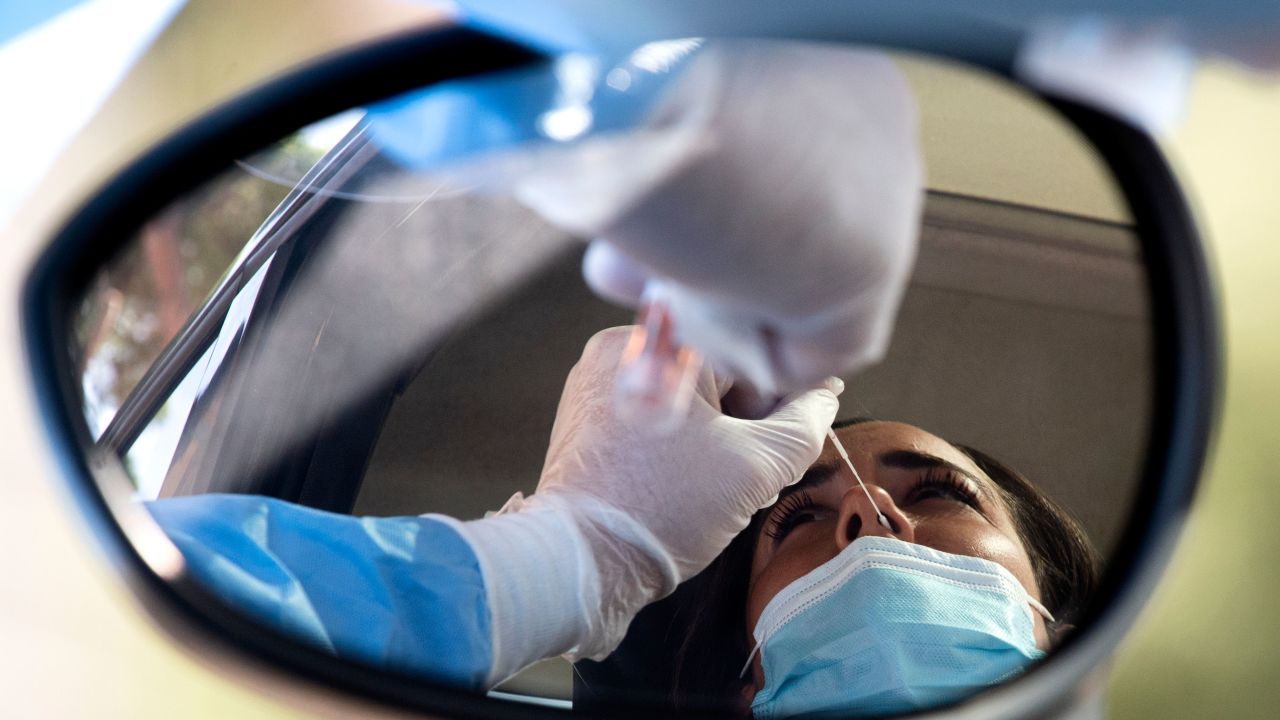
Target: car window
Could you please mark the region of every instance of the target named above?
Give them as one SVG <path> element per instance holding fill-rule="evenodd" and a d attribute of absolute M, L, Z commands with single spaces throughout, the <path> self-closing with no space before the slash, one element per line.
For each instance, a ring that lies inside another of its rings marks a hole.
<path fill-rule="evenodd" d="M 361 113 L 353 110 L 304 129 L 269 148 L 242 161 L 184 197 L 148 222 L 125 248 L 99 270 L 74 315 L 73 357 L 80 374 L 86 420 L 92 435 L 101 439 L 125 402 L 161 356 L 218 288 L 225 286 L 263 237 L 262 230 L 295 192 L 298 181 L 358 123 Z M 227 349 L 227 342 L 217 343 L 194 355 L 189 354 L 170 360 L 175 385 L 156 402 L 157 408 L 139 420 L 122 450 L 140 496 L 156 497 L 179 436 L 196 395 Z M 251 272 L 247 283 L 233 289 L 233 312 L 222 319 L 232 327 L 243 322 L 264 274 Z"/>

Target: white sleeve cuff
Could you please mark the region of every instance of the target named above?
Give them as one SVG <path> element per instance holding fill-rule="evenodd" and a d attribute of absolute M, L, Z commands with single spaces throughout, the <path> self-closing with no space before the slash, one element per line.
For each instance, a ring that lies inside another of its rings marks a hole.
<path fill-rule="evenodd" d="M 492 663 L 486 686 L 490 688 L 535 661 L 569 652 L 588 634 L 588 622 L 580 591 L 584 586 L 580 561 L 581 546 L 572 522 L 555 508 L 542 507 L 465 522 L 439 515 L 424 516 L 447 524 L 461 535 L 476 556 L 485 587 L 490 619 Z"/>

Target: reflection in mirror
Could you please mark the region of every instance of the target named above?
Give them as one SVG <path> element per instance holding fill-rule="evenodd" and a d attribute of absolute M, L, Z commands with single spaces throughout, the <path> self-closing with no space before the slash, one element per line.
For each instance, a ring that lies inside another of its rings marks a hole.
<path fill-rule="evenodd" d="M 786 436 L 773 418 L 822 415 L 816 390 L 769 418 L 735 421 L 756 435 L 701 431 L 698 408 L 720 413 L 712 361 L 703 364 L 690 419 L 670 436 L 648 433 L 613 417 L 610 379 L 628 334 L 601 330 L 631 323 L 636 311 L 599 299 L 583 281 L 582 227 L 547 209 L 546 196 L 619 192 L 607 179 L 679 184 L 684 164 L 662 170 L 654 157 L 693 152 L 679 122 L 636 124 L 617 105 L 633 97 L 632 116 L 669 113 L 662 83 L 638 71 L 646 62 L 674 78 L 698 75 L 697 42 L 634 55 L 626 72 L 598 73 L 621 96 L 567 104 L 564 93 L 521 120 L 551 139 L 587 139 L 546 149 L 521 125 L 411 147 L 378 114 L 399 106 L 428 129 L 446 91 L 421 93 L 366 114 L 357 109 L 300 131 L 169 203 L 99 271 L 76 308 L 72 346 L 87 426 L 97 445 L 122 459 L 138 493 L 186 557 L 193 579 L 264 625 L 331 654 L 517 700 L 583 708 L 626 706 L 728 707 L 763 718 L 824 709 L 883 712 L 952 701 L 1020 671 L 1069 634 L 1125 524 L 1145 449 L 1151 388 L 1149 311 L 1136 231 L 1100 158 L 1053 110 L 1004 81 L 934 60 L 895 55 L 891 63 L 914 99 L 927 179 L 915 258 L 882 360 L 845 376 L 835 430 L 849 462 L 829 443 L 802 463 L 760 437 Z M 959 641 L 904 661 L 896 688 L 870 673 L 839 698 L 820 693 L 824 670 L 801 661 L 821 646 L 843 661 L 882 665 L 884 649 L 850 642 L 856 623 L 914 628 L 899 647 L 923 647 L 938 631 L 888 597 L 927 597 L 950 609 L 948 631 L 1000 647 L 981 660 Z M 804 476 L 765 507 L 766 490 L 710 553 L 698 543 L 721 532 L 712 520 L 679 538 L 642 539 L 685 506 L 708 517 L 724 478 L 786 463 L 777 487 Z M 539 176 L 546 166 L 572 169 L 572 181 L 540 195 L 510 178 Z M 629 154 L 659 178 L 599 170 Z M 733 130 L 763 144 L 791 130 L 763 124 Z M 788 217 L 813 225 L 816 209 L 788 207 L 772 231 L 786 236 Z M 839 97 L 816 96 L 806 111 L 820 125 Z M 598 136 L 572 125 L 582 107 L 595 108 Z M 508 94 L 534 77 L 527 72 L 496 78 Z M 818 577 L 840 592 L 805 605 Z M 878 574 L 879 558 L 920 572 Z M 625 511 L 603 516 L 581 508 L 611 502 Z M 582 565 L 603 543 L 617 556 Z M 783 622 L 804 604 L 806 622 Z M 740 382 L 724 408 L 746 398 Z M 747 207 L 765 197 L 728 199 Z"/>

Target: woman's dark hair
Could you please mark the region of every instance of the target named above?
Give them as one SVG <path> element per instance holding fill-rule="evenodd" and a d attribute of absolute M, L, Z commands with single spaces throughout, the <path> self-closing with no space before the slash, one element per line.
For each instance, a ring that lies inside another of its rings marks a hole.
<path fill-rule="evenodd" d="M 1056 643 L 1066 629 L 1070 628 L 1096 590 L 1100 572 L 1100 560 L 1090 540 L 1073 516 L 1046 496 L 1021 474 L 979 450 L 963 445 L 954 446 L 971 459 L 995 484 L 1011 516 L 1018 534 L 1029 556 L 1042 602 L 1056 619 L 1048 628 L 1052 641 Z"/>
<path fill-rule="evenodd" d="M 746 630 L 746 602 L 754 547 L 767 510 L 757 513 L 749 525 L 707 569 L 681 586 L 675 597 L 674 623 L 685 630 L 673 667 L 672 700 L 677 708 L 690 710 L 731 709 L 739 705 L 747 680 L 737 677 L 750 652 Z M 1018 534 L 1030 558 L 1042 601 L 1057 620 L 1048 628 L 1053 643 L 1057 641 L 1093 595 L 1100 570 L 1099 558 L 1078 522 L 1019 473 L 981 451 L 960 444 L 956 447 L 993 480 L 1010 512 Z M 868 418 L 836 423 L 836 429 L 868 421 Z"/>

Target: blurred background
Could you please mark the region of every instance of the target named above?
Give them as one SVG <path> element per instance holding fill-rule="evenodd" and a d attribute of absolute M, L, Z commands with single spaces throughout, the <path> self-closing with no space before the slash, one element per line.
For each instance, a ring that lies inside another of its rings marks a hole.
<path fill-rule="evenodd" d="M 1169 573 L 1116 659 L 1109 698 L 1112 718 L 1219 717 L 1272 718 L 1280 709 L 1280 623 L 1273 608 L 1280 579 L 1272 564 L 1280 554 L 1280 504 L 1271 474 L 1280 463 L 1280 237 L 1280 80 L 1211 59 L 1196 73 L 1186 120 L 1165 145 L 1205 231 L 1219 287 L 1225 339 L 1225 380 L 1221 424 L 1200 496 Z M 212 674 L 203 661 L 154 631 L 100 558 L 88 551 L 71 506 L 37 474 L 38 482 L 5 482 L 0 536 L 12 574 L 0 581 L 0 628 L 11 651 L 0 654 L 0 693 L 13 699 L 0 714 L 55 716 L 144 717 L 187 716 L 283 717 L 336 713 L 320 695 L 293 706 L 258 690 L 261 667 Z M 353 3 L 337 0 L 240 4 L 230 13 L 221 3 L 193 0 L 184 6 L 136 64 L 121 70 L 122 82 L 62 150 L 50 150 L 36 180 L 27 177 L 21 208 L 13 208 L 9 232 L 38 238 L 58 214 L 162 132 L 261 77 L 264 68 L 281 69 L 326 47 L 349 43 L 410 24 L 434 21 L 430 11 L 389 1 Z M 13 428 L 16 418 L 5 416 L 0 426 L 14 443 L 32 439 L 31 428 Z M 8 109 L 8 125 L 49 111 L 37 106 Z M 38 554 L 14 552 L 34 536 L 46 542 Z M 0 165 L 0 178 L 15 173 L 11 165 Z"/>
<path fill-rule="evenodd" d="M 1114 718 L 1203 717 L 1272 718 L 1280 709 L 1280 618 L 1274 609 L 1280 578 L 1274 564 L 1280 553 L 1280 506 L 1276 473 L 1280 463 L 1280 181 L 1280 79 L 1252 74 L 1233 65 L 1210 61 L 1196 74 L 1186 123 L 1166 146 L 1198 215 L 1216 271 L 1225 339 L 1225 382 L 1220 426 L 1200 494 L 1170 569 L 1139 624 L 1122 647 L 1112 681 L 1111 704 Z"/>

